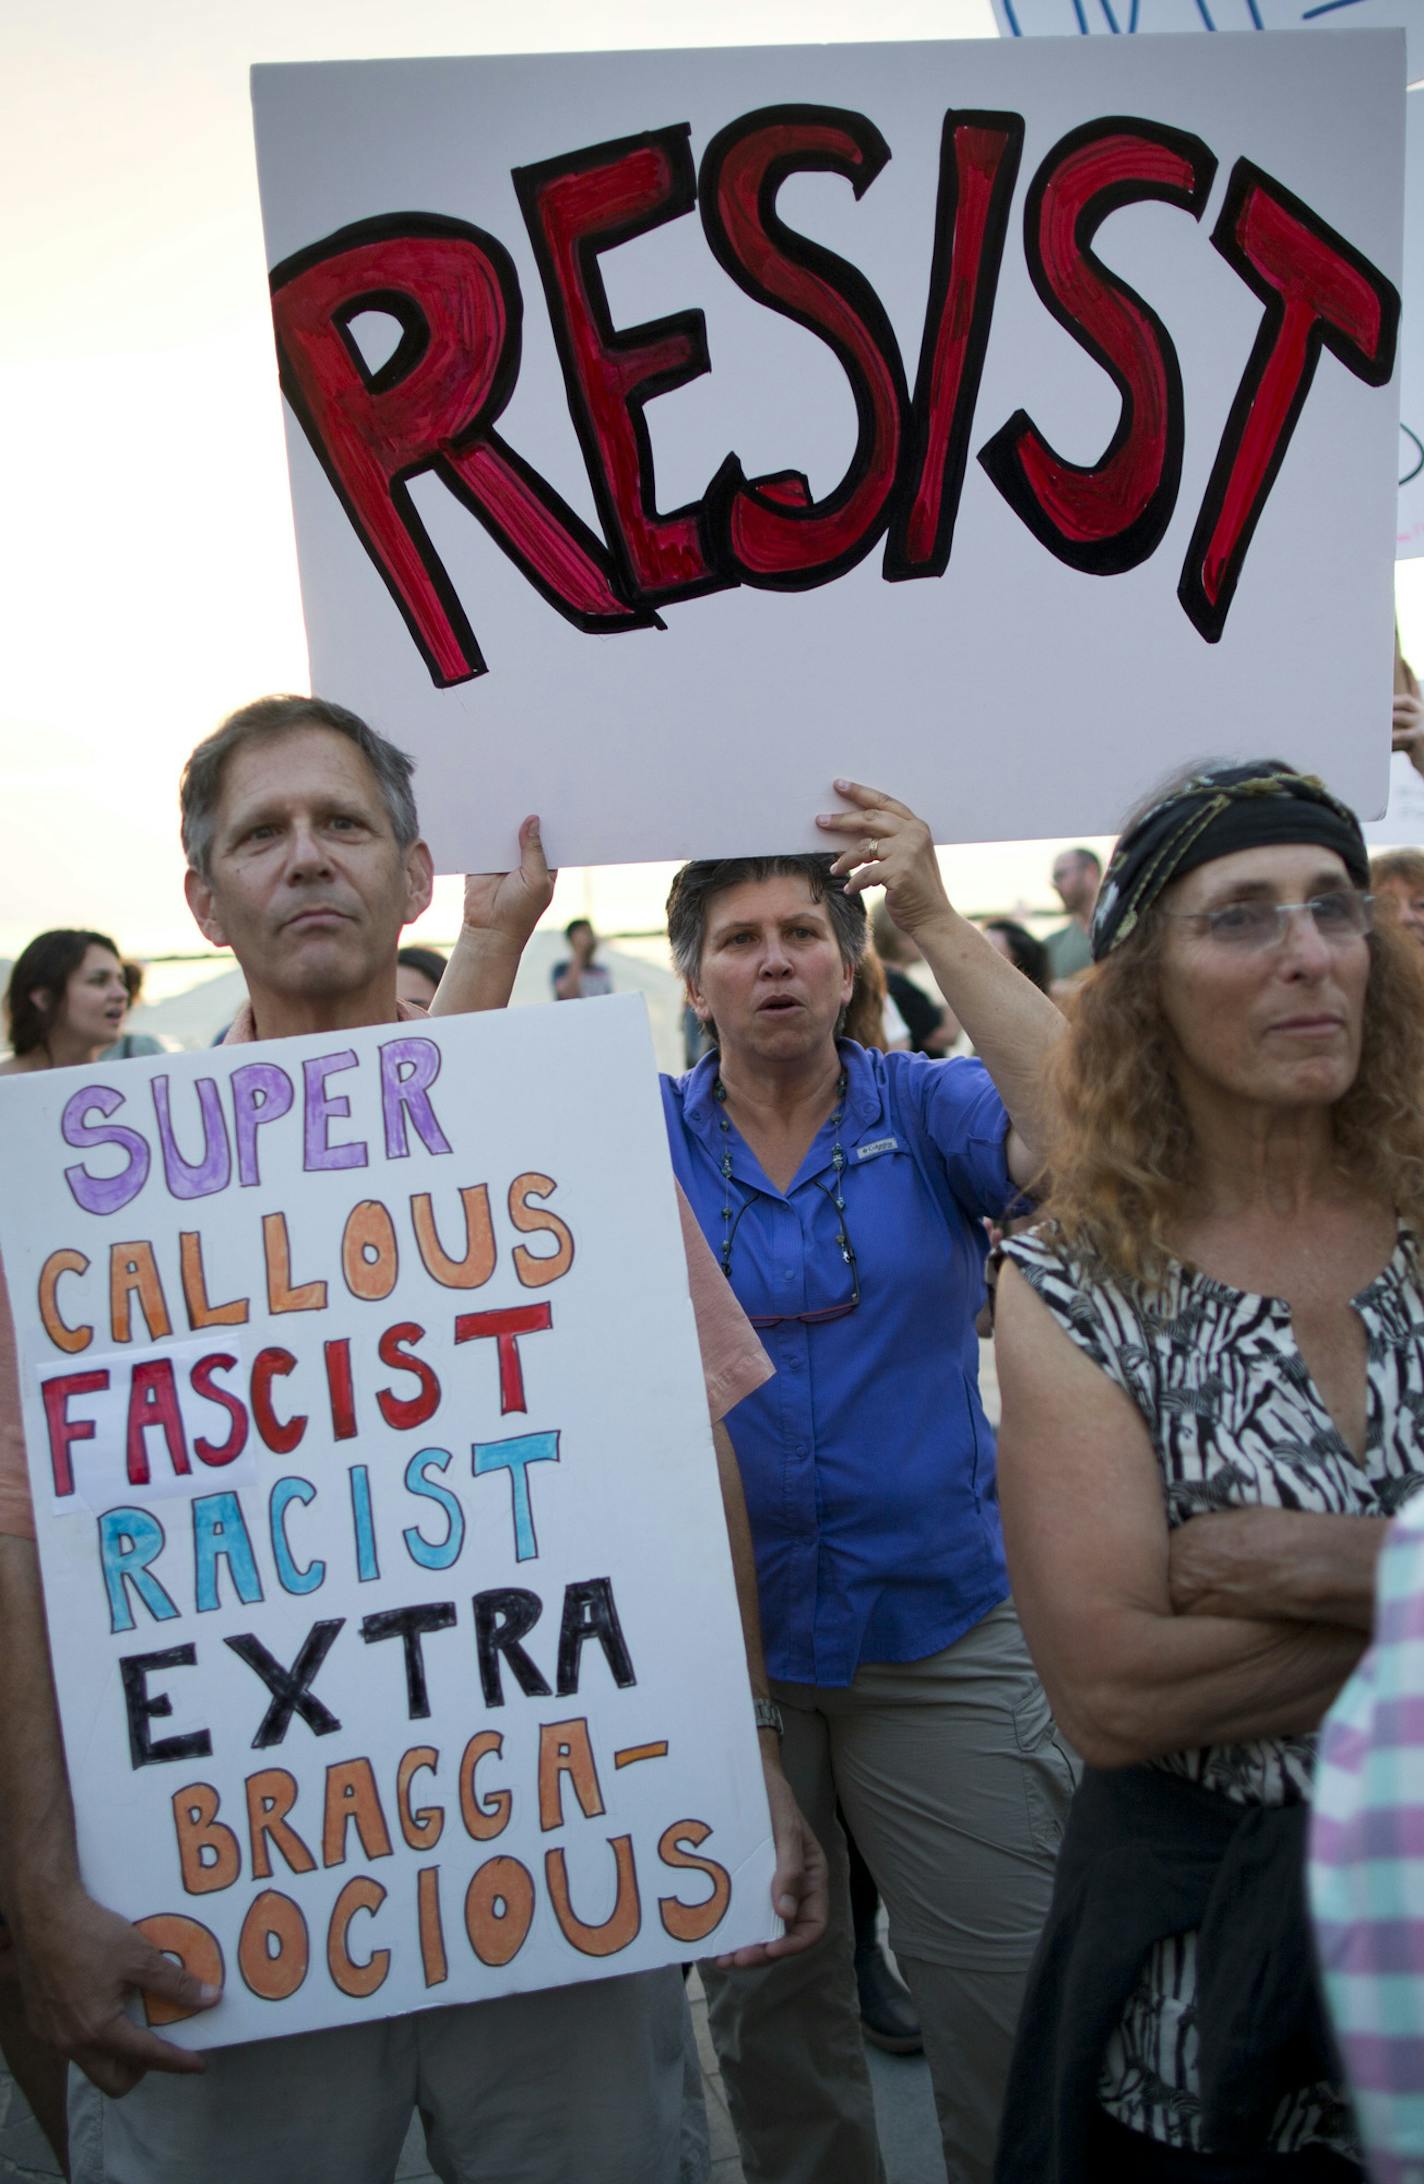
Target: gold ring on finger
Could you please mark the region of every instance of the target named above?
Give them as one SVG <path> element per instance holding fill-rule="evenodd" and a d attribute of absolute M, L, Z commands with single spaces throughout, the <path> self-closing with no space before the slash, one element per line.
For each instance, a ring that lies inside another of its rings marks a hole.
<path fill-rule="evenodd" d="M 880 843 L 878 838 L 872 838 L 865 844 L 865 851 L 868 859 L 878 859 L 880 854 Z"/>

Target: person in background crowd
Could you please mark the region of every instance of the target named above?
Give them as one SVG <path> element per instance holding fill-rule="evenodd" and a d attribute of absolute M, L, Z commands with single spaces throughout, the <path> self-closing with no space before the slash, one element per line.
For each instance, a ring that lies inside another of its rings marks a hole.
<path fill-rule="evenodd" d="M 1091 964 L 1090 928 L 1101 879 L 1101 862 L 1092 850 L 1081 845 L 1061 852 L 1054 861 L 1051 876 L 1053 885 L 1068 916 L 1068 922 L 1047 935 L 1044 943 L 1048 956 L 1052 990 L 1058 999 Z"/>
<path fill-rule="evenodd" d="M 86 930 L 56 929 L 37 935 L 15 961 L 5 996 L 5 1019 L 12 1052 L 0 1065 L 0 1075 L 92 1063 L 101 1057 L 118 1059 L 131 992 L 130 971 L 109 936 Z M 68 2159 L 65 2108 L 66 2065 L 61 2055 L 35 2037 L 25 2020 L 13 1942 L 0 1914 L 0 2050 L 62 2167 Z"/>
<path fill-rule="evenodd" d="M 843 1035 L 861 1045 L 882 1050 L 909 1050 L 910 1035 L 903 1017 L 889 994 L 884 967 L 873 945 L 868 942 L 857 964 L 850 1000 L 846 1008 Z"/>
<path fill-rule="evenodd" d="M 400 948 L 397 953 L 397 997 L 400 1002 L 410 1007 L 428 1011 L 447 966 L 447 958 L 434 948 L 413 944 Z"/>
<path fill-rule="evenodd" d="M 999 2184 L 1357 2178 L 1348 2101 L 1333 2074 L 1310 1958 L 1303 1858 L 1316 1726 L 1364 1648 L 1384 1518 L 1424 1485 L 1424 1303 L 1418 1234 L 1424 1215 L 1424 963 L 1396 927 L 1371 928 L 1367 856 L 1358 820 L 1313 778 L 1265 760 L 1194 773 L 1129 823 L 1108 870 L 1093 927 L 1094 969 L 1080 988 L 1055 1065 L 1056 1112 L 1046 1124 L 1043 1225 L 1006 1243 L 997 1314 L 1003 1514 L 1016 1602 L 1055 1710 L 1088 1766 L 1072 1814 L 1009 2083 Z"/>
<path fill-rule="evenodd" d="M 910 1047 L 914 1052 L 938 1055 L 948 1054 L 958 1038 L 959 1028 L 950 1011 L 935 1000 L 909 975 L 908 966 L 921 958 L 912 939 L 898 930 L 883 899 L 876 907 L 871 919 L 874 950 L 884 967 L 887 989 L 907 1029 Z"/>
<path fill-rule="evenodd" d="M 92 1063 L 119 1039 L 130 1000 L 124 965 L 113 941 L 93 931 L 58 929 L 41 933 L 24 948 L 14 964 L 5 997 L 5 1021 L 12 1052 L 0 1065 L 0 1075 Z"/>
<path fill-rule="evenodd" d="M 588 998 L 610 994 L 614 990 L 612 976 L 608 969 L 594 960 L 599 942 L 590 920 L 578 917 L 565 927 L 565 937 L 571 952 L 569 957 L 556 963 L 551 974 L 554 997 L 559 1000 Z"/>
<path fill-rule="evenodd" d="M 136 1033 L 125 1029 L 111 1046 L 107 1047 L 99 1058 L 103 1060 L 117 1060 L 146 1056 L 167 1051 L 164 1041 L 152 1034 Z M 144 983 L 144 969 L 142 964 L 132 959 L 124 959 L 122 968 L 129 1010 L 135 1008 L 141 1001 Z"/>
<path fill-rule="evenodd" d="M 1394 642 L 1394 661 L 1392 749 L 1406 756 L 1417 771 L 1424 775 L 1424 704 L 1418 679 L 1402 652 L 1398 628 L 1396 623 Z"/>
<path fill-rule="evenodd" d="M 889 1908 L 891 1945 L 917 2007 L 934 2084 L 948 2174 L 959 2184 L 987 2184 L 1021 1989 L 1044 1913 L 1074 1775 L 1023 1647 L 1002 1562 L 991 1431 L 979 1402 L 974 1316 L 983 1293 L 981 1215 L 1001 1212 L 1033 1171 L 1038 1077 L 1062 1019 L 948 904 L 928 828 L 893 798 L 838 781 L 853 808 L 821 821 L 848 842 L 841 857 L 790 856 L 691 863 L 674 880 L 667 919 L 675 960 L 717 1047 L 684 1079 L 663 1081 L 673 1165 L 730 1283 L 774 1357 L 776 1380 L 738 1406 L 730 1425 L 747 1492 L 774 1697 L 785 1721 L 785 1767 L 833 1865 L 828 1939 L 796 1962 L 741 1974 L 705 1972 L 714 2033 L 749 2184 L 871 2184 L 882 2175 L 859 2021 L 839 1798 Z M 875 1052 L 836 1035 L 866 938 L 861 887 L 885 885 L 892 918 L 914 937 L 981 1060 Z"/>
<path fill-rule="evenodd" d="M 1373 2184 L 1418 2184 L 1424 2173 L 1424 1910 L 1418 1885 L 1420 1845 L 1424 1840 L 1424 1737 L 1420 1731 L 1419 1660 L 1424 1643 L 1424 1496 L 1416 1495 L 1389 1527 L 1379 1560 L 1372 1644 L 1321 1724 L 1311 1821 L 1309 1887 L 1317 1954 L 1337 2045 L 1343 2059 L 1364 2154 Z"/>
<path fill-rule="evenodd" d="M 982 929 L 993 946 L 1043 993 L 1049 994 L 1053 983 L 1047 947 L 1021 924 L 1009 918 L 993 918 L 983 921 Z"/>
<path fill-rule="evenodd" d="M 1424 945 L 1424 852 L 1412 848 L 1383 852 L 1371 859 L 1370 883 L 1378 913 L 1395 920 L 1415 942 Z"/>
<path fill-rule="evenodd" d="M 429 2160 L 446 2184 L 568 2177 L 595 2184 L 662 2184 L 676 2169 L 682 2108 L 684 2001 L 676 1968 L 194 2053 L 177 2047 L 126 2013 L 135 1988 L 156 1993 L 188 2014 L 220 1999 L 83 1890 L 48 1656 L 8 1307 L 0 1287 L 0 1834 L 0 1879 L 33 2029 L 73 2060 L 70 2152 L 77 2184 L 387 2184 L 417 2102 L 426 2123 Z M 432 864 L 418 833 L 409 759 L 350 712 L 315 698 L 267 698 L 232 716 L 190 756 L 181 791 L 189 905 L 206 938 L 236 954 L 251 997 L 228 1034 L 235 1042 L 396 1021 L 395 958 L 400 931 L 429 901 Z M 524 944 L 552 889 L 532 818 L 521 827 L 518 871 L 470 878 L 458 951 L 469 1007 L 503 1006 Z M 734 1958 L 756 1964 L 811 1944 L 823 1926 L 824 1866 L 787 1789 L 770 1728 L 760 1742 L 778 1860 L 773 1899 L 789 1927 L 783 1939 Z M 767 1365 L 687 1217 L 688 1274 L 714 1416 L 762 1381 Z M 761 1678 L 754 1581 L 734 1459 L 719 1425 L 714 1428 L 752 1681 Z"/>

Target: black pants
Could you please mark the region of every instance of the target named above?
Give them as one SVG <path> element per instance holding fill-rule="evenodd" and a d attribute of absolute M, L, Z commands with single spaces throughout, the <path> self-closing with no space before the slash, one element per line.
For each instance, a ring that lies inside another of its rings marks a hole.
<path fill-rule="evenodd" d="M 1242 2160 L 1171 2147 L 1124 2126 L 1098 2108 L 1091 2147 L 1093 2173 L 1115 2184 L 1276 2184 L 1355 2184 L 1368 2184 L 1363 2169 L 1318 2145 L 1290 2154 L 1264 2154 Z"/>

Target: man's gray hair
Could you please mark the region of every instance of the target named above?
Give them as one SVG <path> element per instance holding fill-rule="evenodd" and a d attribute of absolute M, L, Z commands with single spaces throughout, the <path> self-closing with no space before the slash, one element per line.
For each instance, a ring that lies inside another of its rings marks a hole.
<path fill-rule="evenodd" d="M 184 768 L 180 786 L 181 836 L 189 867 L 208 879 L 224 770 L 233 753 L 251 743 L 306 727 L 325 728 L 345 736 L 362 752 L 374 775 L 398 845 L 404 851 L 419 838 L 419 824 L 412 784 L 414 761 L 355 714 L 331 701 L 300 695 L 276 695 L 259 699 L 233 712 L 193 750 Z"/>

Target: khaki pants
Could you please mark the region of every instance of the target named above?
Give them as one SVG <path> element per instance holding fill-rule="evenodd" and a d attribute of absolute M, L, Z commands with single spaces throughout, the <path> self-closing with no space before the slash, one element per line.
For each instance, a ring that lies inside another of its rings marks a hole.
<path fill-rule="evenodd" d="M 818 1948 L 757 1972 L 703 1972 L 725 2089 L 740 2139 L 747 2184 L 878 2184 L 883 2177 L 858 2016 L 844 1841 L 834 1814 L 837 1795 L 888 1907 L 891 1945 L 920 2012 L 950 2184 L 988 2184 L 1009 2057 L 1027 1970 L 1049 1902 L 1054 1863 L 1075 1780 L 1075 1763 L 1059 1740 L 1011 1604 L 1006 1601 L 948 1650 L 918 1662 L 864 1665 L 848 1689 L 772 1684 L 786 1724 L 783 1758 L 793 1788 L 831 1863 L 831 1923 Z"/>
<path fill-rule="evenodd" d="M 72 2069 L 69 2109 L 73 2184 L 391 2184 L 412 2114 L 419 2109 L 426 2126 L 429 2161 L 444 2184 L 674 2184 L 678 2176 L 687 2005 L 679 1971 L 669 1969 L 210 2051 L 203 2077 L 148 2076 L 122 2101 L 108 2100 Z"/>

